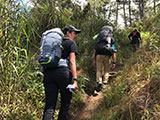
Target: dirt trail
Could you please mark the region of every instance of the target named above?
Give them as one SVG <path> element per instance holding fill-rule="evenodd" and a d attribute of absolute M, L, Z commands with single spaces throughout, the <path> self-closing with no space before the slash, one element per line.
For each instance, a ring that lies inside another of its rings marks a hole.
<path fill-rule="evenodd" d="M 92 115 L 103 99 L 104 95 L 103 92 L 99 91 L 101 92 L 95 93 L 94 91 L 94 95 L 88 95 L 86 93 L 83 100 L 85 104 L 85 106 L 81 108 L 79 108 L 79 112 L 78 110 L 72 119 L 73 120 L 90 120 Z M 110 72 L 110 80 L 113 80 L 111 79 L 117 75 L 117 74 L 121 72 L 122 71 L 116 72 L 112 72 L 114 71 Z"/>
<path fill-rule="evenodd" d="M 91 113 L 93 113 L 99 105 L 99 103 L 101 103 L 102 98 L 103 100 L 103 93 L 102 92 L 98 92 L 98 95 L 94 96 L 85 96 L 84 100 L 86 104 L 83 110 L 77 112 L 74 118 L 72 119 L 75 120 L 89 120 L 91 117 Z"/>

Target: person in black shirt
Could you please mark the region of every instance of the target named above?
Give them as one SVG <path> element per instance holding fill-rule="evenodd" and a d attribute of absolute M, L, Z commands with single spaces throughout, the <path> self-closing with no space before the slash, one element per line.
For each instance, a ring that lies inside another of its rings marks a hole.
<path fill-rule="evenodd" d="M 81 32 L 80 30 L 71 25 L 66 25 L 68 26 L 65 26 L 63 31 L 64 35 L 64 38 L 62 44 L 63 48 L 62 53 L 62 59 L 67 59 L 69 67 L 63 66 L 56 68 L 48 69 L 44 69 L 44 82 L 43 80 L 45 91 L 45 96 L 46 98 L 44 111 L 43 116 L 43 120 L 53 120 L 54 113 L 58 96 L 58 92 L 60 92 L 61 98 L 61 104 L 60 111 L 58 116 L 58 120 L 67 120 L 67 115 L 69 108 L 72 96 L 72 92 L 71 92 L 66 88 L 69 84 L 73 84 L 76 86 L 72 89 L 74 92 L 78 89 L 77 80 L 76 61 L 76 56 L 78 53 L 76 42 L 77 34 Z"/>
<path fill-rule="evenodd" d="M 134 31 L 130 33 L 128 37 L 130 41 L 131 46 L 132 45 L 134 53 L 135 51 L 136 53 L 136 44 L 139 49 L 140 44 L 142 41 L 140 33 L 136 30 L 138 29 L 134 29 Z M 132 39 L 131 40 L 131 38 L 132 38 Z M 140 42 L 140 40 L 141 40 L 141 41 Z"/>

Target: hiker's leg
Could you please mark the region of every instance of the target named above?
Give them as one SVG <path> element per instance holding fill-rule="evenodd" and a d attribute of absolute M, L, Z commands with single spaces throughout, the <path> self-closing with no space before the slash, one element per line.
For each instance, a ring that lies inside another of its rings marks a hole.
<path fill-rule="evenodd" d="M 109 76 L 109 69 L 110 71 L 109 61 L 110 57 L 109 56 L 105 56 L 104 69 L 104 78 L 103 83 L 107 84 L 106 83 L 108 82 Z"/>
<path fill-rule="evenodd" d="M 58 89 L 56 85 L 57 84 L 46 84 L 48 83 L 44 84 L 45 91 L 45 95 L 46 99 L 45 102 L 45 106 L 43 116 L 43 120 L 53 120 L 53 117 L 56 105 L 58 94 Z"/>
<path fill-rule="evenodd" d="M 97 83 L 100 82 L 102 83 L 102 76 L 103 62 L 103 55 L 97 55 L 96 58 L 96 81 Z"/>
<path fill-rule="evenodd" d="M 69 92 L 70 91 L 66 89 L 66 91 L 62 91 L 61 94 L 61 106 L 58 118 L 58 120 L 67 120 L 67 117 L 70 104 L 72 98 L 72 94 L 73 93 Z"/>
<path fill-rule="evenodd" d="M 72 80 L 72 79 L 71 75 L 70 77 L 65 77 L 62 79 L 61 80 L 59 83 L 60 92 L 61 96 L 61 106 L 58 118 L 58 120 L 67 120 L 67 117 L 70 104 L 72 97 L 72 93 L 67 89 L 65 88 L 69 85 L 67 84 L 71 84 Z"/>
<path fill-rule="evenodd" d="M 135 53 L 136 51 L 136 44 L 132 44 L 133 50 Z"/>
<path fill-rule="evenodd" d="M 141 47 L 140 46 L 140 42 L 138 40 L 137 44 L 137 48 Z"/>

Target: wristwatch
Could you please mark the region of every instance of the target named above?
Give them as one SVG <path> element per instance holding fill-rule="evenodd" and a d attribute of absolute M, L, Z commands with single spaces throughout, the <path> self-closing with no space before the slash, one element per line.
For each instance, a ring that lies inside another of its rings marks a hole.
<path fill-rule="evenodd" d="M 112 62 L 112 64 L 116 64 L 116 62 Z"/>
<path fill-rule="evenodd" d="M 76 78 L 72 78 L 73 81 L 77 81 L 79 79 Z"/>

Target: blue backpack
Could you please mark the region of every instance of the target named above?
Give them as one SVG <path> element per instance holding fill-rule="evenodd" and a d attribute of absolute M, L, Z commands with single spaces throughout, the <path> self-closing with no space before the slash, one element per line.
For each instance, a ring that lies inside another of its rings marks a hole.
<path fill-rule="evenodd" d="M 54 68 L 60 66 L 67 66 L 67 61 L 63 59 L 61 59 L 62 53 L 62 42 L 64 34 L 63 33 L 60 28 L 53 28 L 55 29 L 48 30 L 42 34 L 41 42 L 40 53 L 38 57 L 38 61 L 43 67 L 48 68 Z"/>

